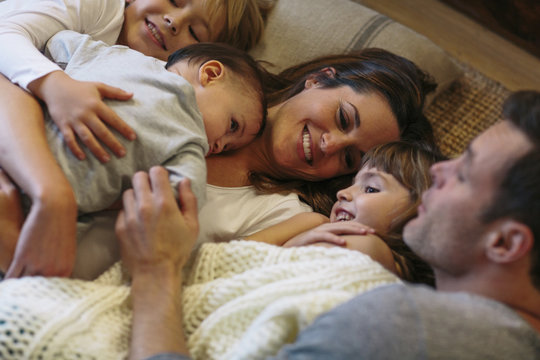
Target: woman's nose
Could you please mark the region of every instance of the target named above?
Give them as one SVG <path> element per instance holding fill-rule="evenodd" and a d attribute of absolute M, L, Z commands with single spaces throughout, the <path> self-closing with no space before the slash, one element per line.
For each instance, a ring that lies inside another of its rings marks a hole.
<path fill-rule="evenodd" d="M 331 155 L 339 151 L 344 148 L 347 144 L 347 137 L 343 134 L 337 134 L 328 132 L 321 135 L 321 143 L 320 147 L 322 152 L 326 155 Z"/>

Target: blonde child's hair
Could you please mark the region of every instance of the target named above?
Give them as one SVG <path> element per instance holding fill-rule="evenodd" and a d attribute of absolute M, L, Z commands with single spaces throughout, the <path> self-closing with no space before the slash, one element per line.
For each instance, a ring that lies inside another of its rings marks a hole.
<path fill-rule="evenodd" d="M 216 42 L 223 42 L 245 51 L 250 49 L 259 42 L 262 36 L 265 24 L 266 16 L 273 7 L 276 0 L 206 0 L 206 4 L 210 12 L 211 19 L 224 11 L 226 15 L 224 28 L 218 36 Z"/>
<path fill-rule="evenodd" d="M 390 248 L 396 262 L 400 268 L 404 279 L 413 282 L 425 283 L 429 285 L 434 285 L 434 277 L 431 267 L 417 256 L 403 241 L 403 229 L 406 223 L 417 215 L 417 209 L 421 202 L 422 193 L 430 187 L 432 182 L 430 173 L 430 169 L 433 164 L 446 159 L 435 147 L 422 143 L 411 143 L 403 141 L 397 141 L 374 147 L 362 157 L 361 167 L 372 167 L 391 175 L 404 187 L 409 191 L 410 202 L 407 208 L 392 220 L 389 231 L 384 234 L 378 234 Z"/>

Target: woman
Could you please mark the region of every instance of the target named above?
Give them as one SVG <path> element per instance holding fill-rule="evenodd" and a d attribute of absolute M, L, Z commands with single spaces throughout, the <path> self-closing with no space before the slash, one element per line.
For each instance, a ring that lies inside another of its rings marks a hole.
<path fill-rule="evenodd" d="M 381 49 L 365 49 L 356 54 L 329 56 L 292 67 L 269 81 L 270 92 L 267 125 L 262 136 L 240 150 L 207 158 L 208 175 L 207 202 L 199 214 L 201 229 L 198 242 L 211 241 L 223 241 L 247 236 L 309 209 L 297 199 L 296 194 L 316 211 L 329 215 L 337 191 L 348 186 L 359 168 L 362 154 L 375 145 L 398 139 L 433 141 L 431 126 L 422 112 L 426 94 L 434 90 L 436 86 L 429 77 L 408 60 Z M 306 230 L 315 225 L 306 223 Z M 358 119 L 359 127 L 354 124 Z"/>
<path fill-rule="evenodd" d="M 200 215 L 202 233 L 198 239 L 215 241 L 246 236 L 288 218 L 297 213 L 311 210 L 294 194 L 282 195 L 277 193 L 296 193 L 316 210 L 330 210 L 336 190 L 350 183 L 350 175 L 358 170 L 362 154 L 375 145 L 393 140 L 415 138 L 432 139 L 431 127 L 422 113 L 425 96 L 436 87 L 429 77 L 408 60 L 383 50 L 367 49 L 355 55 L 339 55 L 315 60 L 296 66 L 269 80 L 271 106 L 268 110 L 267 126 L 261 137 L 246 147 L 234 152 L 208 158 L 208 200 Z M 34 100 L 2 79 L 0 89 L 3 95 L 0 106 L 0 157 L 2 146 L 14 146 L 30 160 L 23 167 L 13 159 L 5 159 L 5 169 L 36 202 L 32 208 L 35 213 L 44 213 L 44 221 L 35 226 L 40 229 L 38 241 L 30 241 L 32 229 L 23 228 L 14 261 L 22 261 L 29 265 L 21 275 L 30 275 L 35 273 L 66 275 L 71 272 L 70 260 L 74 257 L 75 228 L 70 226 L 76 214 L 73 195 L 66 181 L 47 148 L 42 129 L 41 109 Z M 41 264 L 39 254 L 53 251 L 59 259 L 65 259 L 63 264 Z M 36 122 L 31 134 L 18 131 L 17 127 L 25 121 Z M 43 173 L 49 173 L 56 168 L 55 174 L 37 184 L 27 179 L 43 179 Z M 33 116 L 22 117 L 11 109 L 24 109 Z M 56 247 L 47 246 L 48 240 L 58 242 L 58 238 L 66 240 Z M 262 197 L 254 185 L 270 194 Z M 345 176 L 334 183 L 324 180 Z M 45 216 L 52 213 L 65 215 L 50 217 Z M 49 208 L 58 209 L 50 213 Z"/>

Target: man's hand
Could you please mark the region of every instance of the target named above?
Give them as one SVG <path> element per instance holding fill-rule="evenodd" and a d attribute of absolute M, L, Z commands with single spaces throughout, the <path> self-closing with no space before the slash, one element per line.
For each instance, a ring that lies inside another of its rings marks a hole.
<path fill-rule="evenodd" d="M 374 229 L 359 223 L 351 221 L 345 222 L 336 222 L 323 224 L 313 229 L 300 234 L 292 238 L 283 245 L 283 247 L 290 247 L 310 245 L 310 244 L 324 242 L 340 246 L 346 246 L 346 240 L 340 236 L 343 235 L 362 235 L 373 234 L 375 233 Z"/>
<path fill-rule="evenodd" d="M 168 179 L 168 173 L 164 168 L 154 167 L 148 173 L 140 172 L 133 177 L 133 188 L 124 192 L 123 197 L 123 211 L 121 211 L 116 223 L 116 232 L 120 241 L 122 257 L 124 263 L 134 276 L 139 272 L 145 272 L 148 268 L 171 265 L 178 271 L 184 266 L 190 255 L 197 238 L 199 228 L 198 219 L 197 201 L 190 188 L 190 182 L 186 178 L 179 186 L 180 209 L 176 201 Z"/>
<path fill-rule="evenodd" d="M 60 130 L 68 147 L 75 156 L 81 160 L 86 156 L 77 142 L 76 135 L 102 163 L 108 161 L 110 157 L 98 140 L 113 151 L 116 156 L 125 156 L 125 149 L 108 128 L 107 125 L 116 130 L 126 138 L 131 140 L 135 139 L 135 133 L 120 117 L 103 102 L 103 98 L 119 100 L 130 100 L 132 94 L 111 86 L 97 82 L 82 82 L 73 79 L 61 71 L 55 71 L 29 84 L 29 89 L 45 102 L 53 120 Z"/>

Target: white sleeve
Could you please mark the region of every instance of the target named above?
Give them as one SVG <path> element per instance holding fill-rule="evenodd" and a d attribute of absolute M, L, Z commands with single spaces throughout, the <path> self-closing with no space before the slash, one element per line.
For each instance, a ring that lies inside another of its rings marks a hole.
<path fill-rule="evenodd" d="M 123 20 L 124 0 L 94 0 L 90 1 L 70 0 L 7 0 L 0 3 L 0 47 L 2 51 L 0 58 L 0 72 L 13 82 L 26 89 L 30 82 L 60 68 L 41 53 L 50 37 L 62 30 L 72 30 L 90 35 L 95 39 L 113 43 L 117 40 Z"/>

